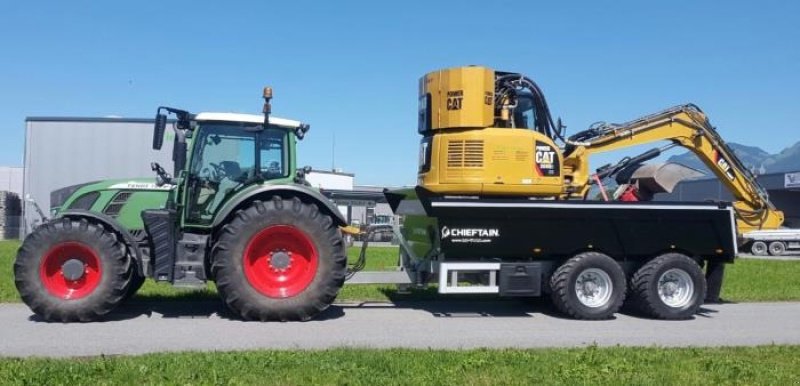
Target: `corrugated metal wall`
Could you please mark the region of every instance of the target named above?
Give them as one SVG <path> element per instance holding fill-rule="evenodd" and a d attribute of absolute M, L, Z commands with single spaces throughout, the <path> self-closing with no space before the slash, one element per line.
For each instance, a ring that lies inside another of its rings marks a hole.
<path fill-rule="evenodd" d="M 150 162 L 155 161 L 172 173 L 172 133 L 169 127 L 162 150 L 151 150 L 153 121 L 144 119 L 92 118 L 27 118 L 26 125 L 23 193 L 28 194 L 47 212 L 50 206 L 50 192 L 59 188 L 84 182 L 116 178 L 155 177 L 150 168 Z M 30 205 L 24 205 L 24 226 L 27 233 L 38 221 L 38 216 Z"/>

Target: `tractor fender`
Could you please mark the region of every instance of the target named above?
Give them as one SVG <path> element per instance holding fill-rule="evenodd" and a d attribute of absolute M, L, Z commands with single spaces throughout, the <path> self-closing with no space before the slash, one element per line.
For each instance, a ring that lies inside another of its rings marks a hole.
<path fill-rule="evenodd" d="M 133 251 L 133 256 L 136 261 L 136 265 L 138 273 L 141 277 L 146 277 L 143 270 L 142 255 L 141 251 L 135 239 L 126 228 L 121 225 L 117 220 L 105 214 L 83 210 L 66 210 L 58 215 L 56 218 L 85 219 L 91 222 L 98 223 L 110 229 L 121 236 L 124 240 L 125 244 Z"/>
<path fill-rule="evenodd" d="M 266 201 L 275 195 L 286 197 L 298 197 L 303 201 L 316 203 L 322 212 L 332 217 L 336 226 L 343 226 L 347 225 L 344 217 L 332 201 L 316 190 L 302 185 L 286 184 L 279 185 L 265 185 L 241 195 L 225 203 L 219 211 L 212 225 L 215 228 L 225 223 L 230 216 L 238 210 L 243 208 L 251 202 L 257 200 Z"/>

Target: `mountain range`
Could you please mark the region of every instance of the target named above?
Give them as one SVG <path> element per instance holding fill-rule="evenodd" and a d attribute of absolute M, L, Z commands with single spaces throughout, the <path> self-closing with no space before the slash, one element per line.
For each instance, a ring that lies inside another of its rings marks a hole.
<path fill-rule="evenodd" d="M 733 150 L 737 157 L 749 168 L 757 174 L 764 174 L 800 171 L 800 141 L 776 154 L 771 154 L 758 147 L 750 146 L 729 142 L 728 144 Z M 676 162 L 703 172 L 707 176 L 712 176 L 710 170 L 691 152 L 671 156 L 667 162 Z"/>

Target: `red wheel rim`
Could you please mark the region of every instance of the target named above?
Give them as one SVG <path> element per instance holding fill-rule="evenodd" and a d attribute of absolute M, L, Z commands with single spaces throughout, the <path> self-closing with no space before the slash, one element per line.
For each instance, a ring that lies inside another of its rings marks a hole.
<path fill-rule="evenodd" d="M 101 271 L 100 260 L 96 252 L 88 246 L 79 242 L 65 242 L 55 246 L 45 253 L 40 268 L 40 278 L 47 291 L 52 295 L 62 299 L 71 300 L 82 298 L 92 293 L 99 284 L 101 277 Z M 75 267 L 79 263 L 83 264 L 83 271 L 78 278 L 72 280 L 65 274 L 64 267 L 68 262 Z"/>
<path fill-rule="evenodd" d="M 308 287 L 316 275 L 318 263 L 318 255 L 315 247 L 307 235 L 302 231 L 292 226 L 278 225 L 265 228 L 251 238 L 246 247 L 244 253 L 243 262 L 244 272 L 250 284 L 261 293 L 269 297 L 278 298 L 285 298 L 298 295 Z"/>

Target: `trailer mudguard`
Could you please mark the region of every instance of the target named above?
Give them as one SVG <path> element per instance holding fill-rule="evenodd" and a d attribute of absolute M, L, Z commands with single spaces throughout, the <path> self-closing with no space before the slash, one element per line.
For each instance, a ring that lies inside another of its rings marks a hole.
<path fill-rule="evenodd" d="M 222 208 L 218 211 L 212 226 L 215 228 L 225 223 L 232 214 L 254 200 L 260 200 L 265 201 L 276 195 L 284 197 L 291 197 L 295 196 L 314 203 L 318 205 L 322 211 L 331 216 L 337 226 L 345 226 L 347 223 L 345 218 L 334 204 L 322 194 L 318 191 L 302 185 L 286 184 L 279 185 L 264 185 L 244 193 L 225 203 Z"/>
<path fill-rule="evenodd" d="M 131 250 L 136 261 L 137 271 L 141 277 L 145 277 L 143 266 L 142 255 L 141 251 L 135 239 L 129 231 L 113 218 L 105 214 L 83 210 L 66 210 L 58 215 L 57 218 L 64 218 L 79 219 L 83 218 L 91 222 L 98 223 L 111 229 L 118 234 L 124 239 L 125 243 Z"/>

